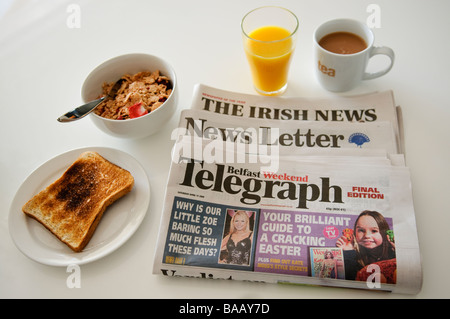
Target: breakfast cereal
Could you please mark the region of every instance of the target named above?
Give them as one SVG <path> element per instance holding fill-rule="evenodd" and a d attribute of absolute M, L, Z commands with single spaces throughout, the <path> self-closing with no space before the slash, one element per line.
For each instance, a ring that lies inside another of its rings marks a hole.
<path fill-rule="evenodd" d="M 122 120 L 135 118 L 152 112 L 162 105 L 168 98 L 172 91 L 172 86 L 170 80 L 167 76 L 161 75 L 159 70 L 151 72 L 147 71 L 140 72 L 132 75 L 127 74 L 122 77 L 125 80 L 114 99 L 107 99 L 96 108 L 95 113 L 105 118 L 112 119 Z M 102 96 L 105 96 L 111 89 L 115 82 L 104 83 L 102 89 Z"/>

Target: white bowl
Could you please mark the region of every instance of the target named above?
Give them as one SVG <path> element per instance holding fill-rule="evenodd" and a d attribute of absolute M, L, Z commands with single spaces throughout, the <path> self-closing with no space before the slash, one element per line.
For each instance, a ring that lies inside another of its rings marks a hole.
<path fill-rule="evenodd" d="M 116 137 L 125 138 L 140 138 L 148 136 L 162 129 L 166 123 L 175 112 L 177 105 L 177 78 L 174 70 L 167 62 L 160 58 L 152 55 L 139 53 L 133 53 L 119 56 L 106 61 L 94 69 L 88 76 L 83 84 L 81 93 L 84 103 L 97 99 L 102 92 L 102 86 L 104 82 L 115 82 L 122 76 L 126 74 L 134 74 L 143 71 L 152 71 L 159 70 L 161 74 L 170 78 L 173 87 L 172 92 L 167 100 L 159 107 L 155 110 L 138 118 L 122 120 L 107 119 L 92 112 L 89 116 L 93 122 L 99 129 L 108 134 Z"/>

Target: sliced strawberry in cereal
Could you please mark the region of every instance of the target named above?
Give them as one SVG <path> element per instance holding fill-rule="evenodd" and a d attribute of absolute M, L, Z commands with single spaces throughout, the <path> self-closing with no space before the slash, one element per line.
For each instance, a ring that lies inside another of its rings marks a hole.
<path fill-rule="evenodd" d="M 136 118 L 144 115 L 148 113 L 148 111 L 143 107 L 141 102 L 139 102 L 129 107 L 129 114 L 130 118 Z"/>

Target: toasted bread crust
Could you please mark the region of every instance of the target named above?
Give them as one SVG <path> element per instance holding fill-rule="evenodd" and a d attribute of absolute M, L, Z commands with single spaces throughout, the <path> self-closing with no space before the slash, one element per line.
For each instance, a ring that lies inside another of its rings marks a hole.
<path fill-rule="evenodd" d="M 107 207 L 133 189 L 134 179 L 128 171 L 110 162 L 95 152 L 85 152 L 64 172 L 62 176 L 28 201 L 22 208 L 23 212 L 28 216 L 35 219 L 48 229 L 60 240 L 76 252 L 81 252 L 90 240 Z"/>

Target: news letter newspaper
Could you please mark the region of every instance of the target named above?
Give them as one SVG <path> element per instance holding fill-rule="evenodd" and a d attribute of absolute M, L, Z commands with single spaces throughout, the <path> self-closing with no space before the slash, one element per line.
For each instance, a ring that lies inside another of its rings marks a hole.
<path fill-rule="evenodd" d="M 368 123 L 344 121 L 339 125 L 306 120 L 290 124 L 279 119 L 262 119 L 212 112 L 201 108 L 201 97 L 206 92 L 212 97 L 238 101 L 255 109 L 258 101 L 268 103 L 265 98 L 217 90 L 222 93 L 213 95 L 210 87 L 200 86 L 195 89 L 192 108 L 182 112 L 175 140 L 154 264 L 153 273 L 173 277 L 193 277 L 197 278 L 314 285 L 355 288 L 413 294 L 421 290 L 422 278 L 420 255 L 413 203 L 410 173 L 398 148 L 399 134 L 395 106 L 389 105 L 389 112 L 383 110 L 376 96 L 359 97 L 358 109 L 371 109 L 377 120 Z M 372 142 L 381 136 L 385 136 L 374 144 L 364 139 L 357 144 L 348 142 L 351 132 L 363 132 Z M 285 104 L 283 99 L 279 99 L 278 106 L 295 114 L 294 99 Z M 339 147 L 332 148 L 333 135 L 346 137 L 334 139 Z M 275 129 L 280 130 L 267 139 L 268 130 L 272 134 Z M 323 104 L 311 101 L 311 105 Z M 316 108 L 308 107 L 308 113 Z"/>

